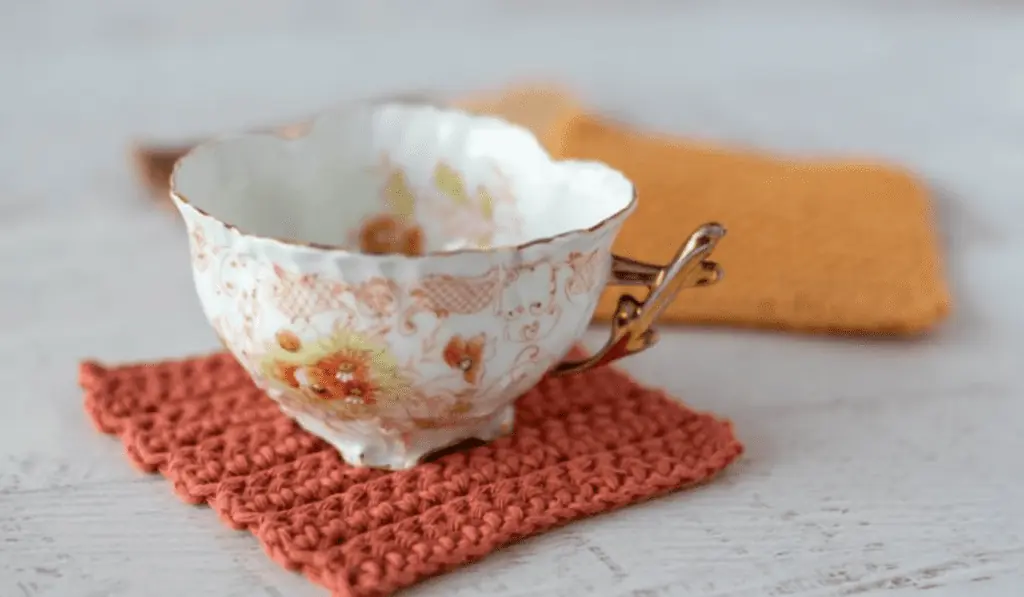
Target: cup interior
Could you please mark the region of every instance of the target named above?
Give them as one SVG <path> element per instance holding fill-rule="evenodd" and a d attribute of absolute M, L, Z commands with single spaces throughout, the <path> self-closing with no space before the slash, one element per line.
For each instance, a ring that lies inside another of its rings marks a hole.
<path fill-rule="evenodd" d="M 521 245 L 597 226 L 634 205 L 633 185 L 619 172 L 597 162 L 554 161 L 529 131 L 498 119 L 420 104 L 384 103 L 351 106 L 321 115 L 302 136 L 287 138 L 261 132 L 222 138 L 201 145 L 179 161 L 171 180 L 172 193 L 182 202 L 249 235 L 373 254 L 398 253 L 409 255 Z"/>

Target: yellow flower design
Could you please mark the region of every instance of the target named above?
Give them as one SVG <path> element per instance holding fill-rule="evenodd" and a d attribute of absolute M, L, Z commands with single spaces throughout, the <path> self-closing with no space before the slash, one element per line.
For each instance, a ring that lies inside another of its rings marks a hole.
<path fill-rule="evenodd" d="M 480 185 L 477 190 L 477 195 L 479 199 L 481 210 L 484 217 L 487 221 L 493 221 L 494 215 L 494 201 L 487 189 Z"/>
<path fill-rule="evenodd" d="M 458 205 L 463 205 L 469 203 L 469 198 L 465 191 L 464 184 L 461 177 L 453 168 L 442 162 L 435 167 L 434 174 L 434 183 L 437 190 L 449 197 Z"/>
<path fill-rule="evenodd" d="M 400 170 L 396 169 L 389 175 L 384 191 L 385 199 L 393 214 L 394 215 L 404 219 L 412 218 L 414 214 L 415 204 L 415 197 L 410 189 L 404 173 Z"/>
<path fill-rule="evenodd" d="M 309 343 L 303 342 L 292 332 L 283 329 L 276 334 L 277 341 L 261 359 L 262 373 L 294 391 L 289 395 L 305 405 L 327 409 L 340 419 L 349 420 L 370 418 L 391 407 L 409 395 L 409 385 L 396 363 L 386 349 L 350 330 L 341 330 L 327 337 Z"/>

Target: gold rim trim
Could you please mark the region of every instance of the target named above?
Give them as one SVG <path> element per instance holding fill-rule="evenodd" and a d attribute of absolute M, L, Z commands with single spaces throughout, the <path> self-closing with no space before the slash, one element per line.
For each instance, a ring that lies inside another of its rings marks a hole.
<path fill-rule="evenodd" d="M 630 200 L 624 207 L 590 227 L 572 229 L 555 235 L 534 239 L 524 243 L 483 248 L 468 248 L 443 251 L 429 251 L 419 255 L 411 256 L 399 254 L 374 254 L 350 250 L 338 245 L 310 242 L 252 233 L 246 231 L 209 213 L 190 202 L 186 196 L 176 190 L 176 179 L 181 163 L 197 152 L 222 142 L 231 137 L 219 137 L 197 144 L 175 162 L 169 178 L 169 195 L 177 202 L 200 215 L 216 222 L 223 227 L 245 237 L 275 242 L 283 245 L 371 258 L 413 260 L 434 257 L 474 254 L 488 254 L 510 250 L 519 251 L 539 245 L 551 243 L 576 235 L 593 233 L 632 211 L 638 203 L 638 194 L 635 185 L 620 172 L 605 164 L 606 168 L 623 176 L 630 183 L 631 195 Z M 412 106 L 433 107 L 446 112 L 463 114 L 475 119 L 498 121 L 508 127 L 528 133 L 548 155 L 550 162 L 556 166 L 565 160 L 553 160 L 534 133 L 526 128 L 496 116 L 482 115 L 416 98 L 412 101 L 401 97 L 394 100 L 382 100 L 352 103 L 348 106 L 381 106 L 392 104 Z M 314 118 L 307 121 L 267 130 L 243 133 L 235 137 L 272 137 L 286 142 L 305 138 L 318 120 Z"/>

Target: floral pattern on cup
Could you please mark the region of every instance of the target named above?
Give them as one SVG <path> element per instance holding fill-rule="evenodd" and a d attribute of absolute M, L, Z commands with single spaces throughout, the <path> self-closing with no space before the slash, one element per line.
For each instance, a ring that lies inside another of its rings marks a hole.
<path fill-rule="evenodd" d="M 348 232 L 346 236 L 351 247 L 367 254 L 401 254 L 411 256 L 424 254 L 428 246 L 438 247 L 437 239 L 445 239 L 453 243 L 447 249 L 469 248 L 478 249 L 491 247 L 498 233 L 511 236 L 520 234 L 520 221 L 515 215 L 515 201 L 503 176 L 495 170 L 501 183 L 493 189 L 479 183 L 470 193 L 462 175 L 451 166 L 441 161 L 434 168 L 428 184 L 415 188 L 401 168 L 392 164 L 384 157 L 381 167 L 387 171 L 386 182 L 381 190 L 380 211 L 365 218 L 356 229 Z M 495 214 L 498 208 L 504 209 L 506 217 L 499 220 Z"/>
<path fill-rule="evenodd" d="M 223 310 L 210 318 L 222 344 L 234 352 L 244 366 L 278 390 L 276 397 L 289 411 L 318 413 L 336 424 L 366 420 L 397 431 L 456 427 L 487 413 L 512 386 L 525 390 L 536 381 L 536 362 L 557 359 L 568 340 L 560 335 L 548 341 L 565 309 L 588 308 L 602 290 L 605 279 L 599 271 L 605 249 L 566 252 L 560 261 L 543 258 L 525 263 L 492 266 L 479 273 L 458 274 L 424 271 L 414 280 L 404 283 L 377 273 L 354 281 L 320 272 L 301 272 L 280 263 L 266 264 L 228 245 L 211 242 L 199 223 L 191 223 L 192 259 L 198 286 L 223 301 Z M 404 351 L 389 350 L 389 346 L 406 346 Z M 269 320 L 280 323 L 271 330 Z"/>
<path fill-rule="evenodd" d="M 444 349 L 444 360 L 448 366 L 461 372 L 465 382 L 474 386 L 478 383 L 483 372 L 483 360 L 487 337 L 482 333 L 466 339 L 457 334 L 450 338 Z"/>
<path fill-rule="evenodd" d="M 373 255 L 390 254 L 401 254 L 409 256 L 415 256 L 423 254 L 423 229 L 416 225 L 408 223 L 401 218 L 385 214 L 370 218 L 362 224 L 359 233 L 359 249 L 364 253 Z"/>
<path fill-rule="evenodd" d="M 392 408 L 408 393 L 408 385 L 401 371 L 385 347 L 369 338 L 344 330 L 339 330 L 329 336 L 304 343 L 295 332 L 280 329 L 275 335 L 276 347 L 270 347 L 263 356 L 260 363 L 263 375 L 291 390 L 282 395 L 303 405 L 314 405 L 324 408 L 340 420 L 368 419 L 378 412 Z"/>
<path fill-rule="evenodd" d="M 202 309 L 218 338 L 244 366 L 256 384 L 301 426 L 332 444 L 350 464 L 405 469 L 430 452 L 471 436 L 489 442 L 512 428 L 515 400 L 554 368 L 560 374 L 581 371 L 642 350 L 651 321 L 639 318 L 616 330 L 608 351 L 582 361 L 563 361 L 588 324 L 613 268 L 627 262 L 612 254 L 613 240 L 637 204 L 633 186 L 622 174 L 597 162 L 555 162 L 528 130 L 500 120 L 433 106 L 385 102 L 355 105 L 320 116 L 298 135 L 286 139 L 266 134 L 242 135 L 204 143 L 179 160 L 171 177 L 171 195 L 188 228 L 194 278 Z M 682 247 L 675 264 L 692 269 L 689 259 L 706 251 L 703 236 L 719 238 L 718 228 L 709 227 Z M 626 284 L 649 279 L 660 266 L 635 262 Z"/>

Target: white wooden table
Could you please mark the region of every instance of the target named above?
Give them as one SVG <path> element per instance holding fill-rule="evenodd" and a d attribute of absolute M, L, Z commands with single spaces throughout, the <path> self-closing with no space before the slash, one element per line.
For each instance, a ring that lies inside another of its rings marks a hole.
<path fill-rule="evenodd" d="M 209 510 L 181 505 L 163 480 L 130 469 L 117 442 L 94 433 L 81 410 L 75 362 L 86 355 L 114 362 L 197 353 L 217 346 L 193 296 L 183 231 L 173 215 L 145 201 L 126 160 L 126 141 L 136 135 L 177 137 L 273 122 L 349 97 L 416 88 L 456 91 L 494 85 L 521 74 L 551 74 L 577 87 L 597 109 L 669 131 L 798 153 L 871 153 L 909 164 L 936 186 L 957 304 L 956 315 L 938 334 L 917 342 L 844 341 L 725 330 L 668 333 L 663 347 L 627 363 L 634 374 L 734 420 L 749 453 L 718 483 L 550 533 L 410 591 L 411 595 L 800 597 L 925 595 L 1018 596 L 1024 588 L 1024 5 L 978 1 L 847 5 L 832 1 L 797 3 L 565 2 L 333 2 L 39 0 L 4 3 L 0 11 L 0 449 L 0 596 L 11 597 L 313 596 L 323 591 L 270 562 L 250 535 L 225 529 Z"/>

